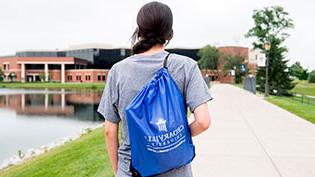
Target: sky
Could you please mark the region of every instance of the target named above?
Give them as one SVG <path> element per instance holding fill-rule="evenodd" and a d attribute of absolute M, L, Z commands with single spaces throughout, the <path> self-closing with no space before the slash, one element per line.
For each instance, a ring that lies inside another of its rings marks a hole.
<path fill-rule="evenodd" d="M 0 0 L 0 55 L 9 55 L 13 54 L 17 51 L 32 50 L 47 50 L 64 49 L 71 45 L 91 43 L 99 43 L 110 44 L 117 47 L 130 47 L 130 39 L 133 32 L 136 27 L 136 15 L 141 6 L 150 1 L 144 0 L 22 0 Z M 285 11 L 289 12 L 289 17 L 293 19 L 295 25 L 294 29 L 288 31 L 291 35 L 284 44 L 288 47 L 289 51 L 286 56 L 290 64 L 296 61 L 300 61 L 303 66 L 309 69 L 315 69 L 314 47 L 315 37 L 314 33 L 315 29 L 315 1 L 307 0 L 293 1 L 295 0 L 218 0 L 163 0 L 162 2 L 170 6 L 173 13 L 174 22 L 173 26 L 174 32 L 174 37 L 168 47 L 177 47 L 192 48 L 204 46 L 208 44 L 218 46 L 235 45 L 251 47 L 252 39 L 245 38 L 244 34 L 254 25 L 252 17 L 253 9 L 261 9 L 268 6 L 279 5 L 284 7 Z"/>

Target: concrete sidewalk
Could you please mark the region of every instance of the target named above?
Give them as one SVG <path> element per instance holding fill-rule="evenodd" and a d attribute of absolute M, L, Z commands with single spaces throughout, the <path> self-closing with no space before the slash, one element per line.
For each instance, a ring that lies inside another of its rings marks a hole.
<path fill-rule="evenodd" d="M 209 130 L 193 140 L 196 146 L 196 157 L 193 163 L 193 172 L 195 177 L 315 177 L 315 125 L 304 120 L 274 105 L 269 103 L 262 98 L 234 86 L 226 84 L 215 84 L 211 90 L 214 100 L 209 103 L 209 107 L 212 117 L 212 124 Z"/>

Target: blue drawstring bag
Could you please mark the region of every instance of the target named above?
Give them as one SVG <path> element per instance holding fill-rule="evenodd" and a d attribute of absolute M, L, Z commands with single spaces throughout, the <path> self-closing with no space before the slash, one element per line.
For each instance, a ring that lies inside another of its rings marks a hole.
<path fill-rule="evenodd" d="M 169 53 L 164 60 L 163 67 L 157 72 L 155 76 L 140 92 L 125 109 L 128 124 L 129 136 L 131 147 L 131 163 L 130 170 L 134 176 L 140 176 L 136 174 L 139 174 L 144 177 L 159 174 L 182 166 L 191 162 L 195 155 L 195 149 L 192 140 L 186 114 L 186 108 L 183 97 L 177 85 L 168 72 L 166 65 Z"/>

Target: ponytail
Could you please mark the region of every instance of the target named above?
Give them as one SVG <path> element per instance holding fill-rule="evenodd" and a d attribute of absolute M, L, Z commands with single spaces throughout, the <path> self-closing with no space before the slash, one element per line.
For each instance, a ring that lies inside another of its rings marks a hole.
<path fill-rule="evenodd" d="M 132 47 L 132 54 L 136 54 L 144 52 L 148 50 L 157 44 L 161 44 L 162 45 L 166 43 L 166 39 L 161 37 L 157 37 L 154 33 L 150 33 L 143 38 L 139 38 L 138 29 L 137 29 L 134 34 L 133 37 L 133 41 L 134 45 Z M 137 43 L 136 40 L 136 39 L 138 39 Z"/>

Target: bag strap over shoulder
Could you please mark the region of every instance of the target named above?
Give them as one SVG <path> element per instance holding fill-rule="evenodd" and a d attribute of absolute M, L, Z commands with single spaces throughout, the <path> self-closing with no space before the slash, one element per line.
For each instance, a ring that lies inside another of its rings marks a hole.
<path fill-rule="evenodd" d="M 164 68 L 167 69 L 168 69 L 167 66 L 167 62 L 168 58 L 171 53 L 168 53 L 164 60 L 163 65 Z"/>

